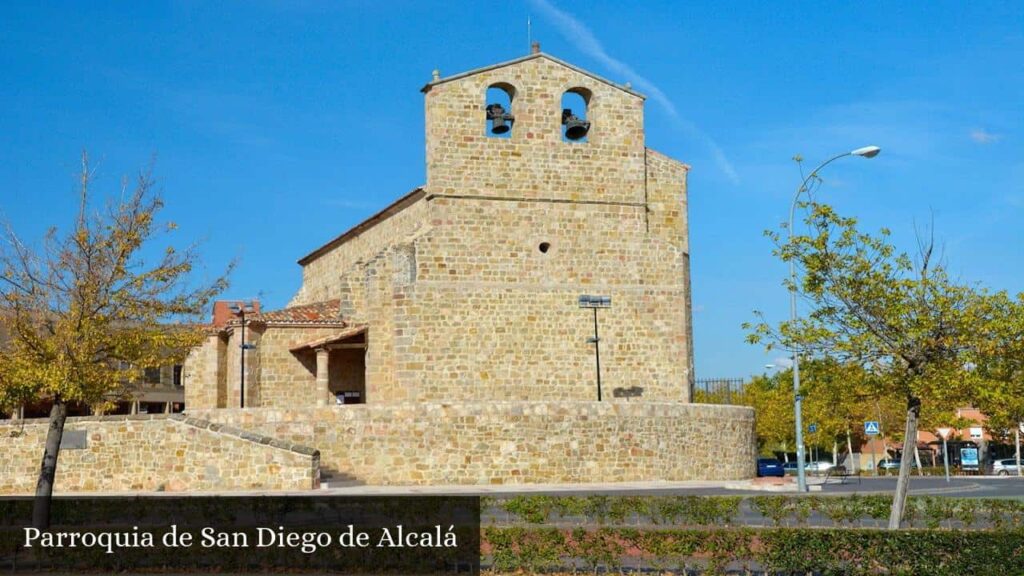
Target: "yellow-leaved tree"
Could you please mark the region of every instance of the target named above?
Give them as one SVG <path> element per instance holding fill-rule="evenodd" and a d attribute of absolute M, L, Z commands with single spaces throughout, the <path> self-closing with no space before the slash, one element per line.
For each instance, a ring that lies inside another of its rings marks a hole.
<path fill-rule="evenodd" d="M 999 292 L 983 302 L 984 309 L 978 315 L 989 319 L 985 326 L 984 338 L 980 339 L 978 353 L 972 360 L 972 375 L 976 380 L 974 388 L 974 405 L 989 417 L 986 424 L 994 438 L 1012 439 L 1015 447 L 1016 472 L 1017 476 L 1024 476 L 1024 470 L 1021 465 L 1021 432 L 1024 427 L 1024 293 L 1013 296 L 1005 292 Z"/>
<path fill-rule="evenodd" d="M 917 258 L 899 252 L 889 240 L 888 229 L 874 235 L 858 230 L 856 219 L 839 215 L 831 206 L 810 201 L 804 204 L 806 232 L 789 231 L 788 240 L 775 230 L 767 233 L 777 244 L 776 254 L 797 268 L 796 282 L 786 285 L 804 299 L 807 313 L 796 320 L 771 325 L 758 313 L 759 321 L 747 324 L 749 342 L 785 349 L 807 359 L 831 358 L 844 365 L 863 366 L 869 375 L 867 392 L 882 398 L 900 397 L 905 405 L 904 454 L 890 516 L 889 528 L 901 527 L 907 494 L 922 404 L 927 403 L 938 411 L 948 411 L 971 400 L 966 366 L 977 347 L 985 321 L 976 312 L 987 293 L 948 275 L 942 263 L 934 260 L 934 243 L 929 239 L 921 241 Z"/>
<path fill-rule="evenodd" d="M 143 172 L 132 185 L 125 179 L 118 198 L 95 207 L 90 190 L 91 175 L 87 155 L 83 153 L 77 218 L 67 229 L 50 228 L 37 249 L 22 241 L 9 224 L 4 226 L 0 247 L 0 321 L 5 337 L 0 344 L 0 410 L 8 410 L 41 397 L 53 402 L 36 490 L 33 525 L 42 529 L 48 527 L 50 498 L 53 490 L 60 447 L 69 401 L 101 407 L 139 375 L 139 371 L 181 358 L 203 338 L 198 319 L 213 297 L 225 288 L 228 270 L 216 279 L 196 287 L 191 280 L 199 258 L 195 243 L 179 250 L 171 246 L 153 246 L 162 236 L 175 230 L 172 223 L 158 224 L 156 217 L 163 206 L 150 172 Z"/>

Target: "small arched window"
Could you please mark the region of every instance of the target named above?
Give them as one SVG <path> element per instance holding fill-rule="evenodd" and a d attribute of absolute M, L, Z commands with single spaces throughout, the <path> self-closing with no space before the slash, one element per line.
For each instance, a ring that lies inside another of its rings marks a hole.
<path fill-rule="evenodd" d="M 572 142 L 586 142 L 591 125 L 588 115 L 588 109 L 591 97 L 591 92 L 584 88 L 570 88 L 562 95 L 561 104 L 562 110 L 561 115 L 562 133 L 563 141 Z"/>
<path fill-rule="evenodd" d="M 512 105 L 515 94 L 515 88 L 507 83 L 496 83 L 487 88 L 484 107 L 485 113 L 485 134 L 490 137 L 503 138 L 511 138 L 514 117 L 512 113 Z"/>

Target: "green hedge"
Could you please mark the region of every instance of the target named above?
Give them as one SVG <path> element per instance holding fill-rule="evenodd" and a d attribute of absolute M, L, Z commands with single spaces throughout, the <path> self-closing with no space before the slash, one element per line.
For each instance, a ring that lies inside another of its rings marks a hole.
<path fill-rule="evenodd" d="M 761 515 L 767 524 L 775 526 L 805 526 L 813 515 L 830 522 L 836 527 L 857 526 L 866 521 L 875 523 L 888 519 L 892 500 L 889 494 L 853 495 L 845 496 L 810 496 L 768 495 L 751 497 L 729 496 L 592 496 L 581 497 L 521 496 L 507 499 L 484 498 L 483 509 L 497 509 L 522 522 L 530 524 L 556 524 L 560 522 L 587 523 L 612 526 L 647 524 L 671 526 L 718 527 L 735 525 L 743 505 Z M 904 518 L 908 526 L 922 528 L 1017 529 L 1024 528 L 1024 502 L 1012 500 L 952 498 L 926 496 L 909 498 Z"/>
<path fill-rule="evenodd" d="M 594 572 L 649 569 L 688 573 L 696 571 L 706 574 L 747 573 L 843 575 L 1001 576 L 1024 573 L 1024 532 L 1018 530 L 998 532 L 966 532 L 921 530 L 905 531 L 793 528 L 753 529 L 642 529 L 605 527 L 592 530 L 516 526 L 512 527 L 488 526 L 482 531 L 485 562 L 496 572 L 541 572 L 586 569 Z"/>
<path fill-rule="evenodd" d="M 506 499 L 484 498 L 481 504 L 483 509 L 491 507 L 500 509 L 528 523 L 537 524 L 551 523 L 560 518 L 581 517 L 600 524 L 621 524 L 627 522 L 634 523 L 642 520 L 658 524 L 675 525 L 727 525 L 733 523 L 743 498 L 738 496 L 703 497 L 699 496 L 609 496 L 563 497 L 532 495 Z"/>

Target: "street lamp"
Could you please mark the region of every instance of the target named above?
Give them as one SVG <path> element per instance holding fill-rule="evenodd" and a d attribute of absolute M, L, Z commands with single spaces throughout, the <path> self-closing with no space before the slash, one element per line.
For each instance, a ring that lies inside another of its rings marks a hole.
<path fill-rule="evenodd" d="M 946 483 L 950 482 L 948 457 L 947 440 L 948 436 L 951 431 L 951 428 L 945 427 L 941 427 L 936 430 L 941 437 L 943 442 L 943 454 Z"/>
<path fill-rule="evenodd" d="M 599 308 L 611 308 L 611 296 L 604 296 L 582 295 L 578 297 L 578 304 L 580 308 L 588 308 L 593 309 L 594 315 L 594 336 L 587 339 L 587 343 L 591 343 L 595 345 L 596 374 L 597 378 L 597 399 L 600 403 L 602 399 L 600 362 L 599 349 L 598 323 L 597 312 Z"/>
<path fill-rule="evenodd" d="M 243 302 L 234 303 L 228 308 L 234 313 L 240 316 L 241 325 L 240 336 L 240 407 L 245 408 L 245 351 L 256 347 L 245 342 L 245 314 L 255 312 L 255 304 L 252 302 Z"/>
<path fill-rule="evenodd" d="M 802 400 L 799 389 L 799 355 L 797 350 L 794 346 L 792 359 L 794 398 L 794 408 L 797 454 L 798 490 L 804 493 L 807 489 L 804 461 L 804 452 L 801 407 Z M 882 149 L 876 146 L 866 146 L 834 156 L 819 165 L 804 178 L 797 190 L 791 206 L 788 231 L 789 241 L 792 242 L 795 210 L 801 195 L 808 190 L 808 184 L 812 179 L 817 177 L 818 172 L 834 161 L 847 156 L 857 156 L 865 158 L 872 158 L 878 155 Z M 791 322 L 795 325 L 797 318 L 797 303 L 795 261 L 790 258 L 790 296 Z"/>

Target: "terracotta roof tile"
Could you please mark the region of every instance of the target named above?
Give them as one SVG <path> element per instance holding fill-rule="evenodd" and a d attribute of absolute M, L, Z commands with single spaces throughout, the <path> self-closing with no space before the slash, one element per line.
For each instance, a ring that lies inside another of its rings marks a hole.
<path fill-rule="evenodd" d="M 343 326 L 348 324 L 341 318 L 340 305 L 340 300 L 335 299 L 327 301 L 295 306 L 273 311 L 256 313 L 246 316 L 247 320 L 271 324 L 317 324 Z M 237 317 L 232 323 L 238 323 Z"/>
<path fill-rule="evenodd" d="M 367 325 L 363 324 L 349 327 L 338 333 L 294 346 L 289 350 L 295 352 L 307 349 L 313 349 L 335 343 L 340 342 L 359 335 L 365 333 L 367 329 Z"/>

